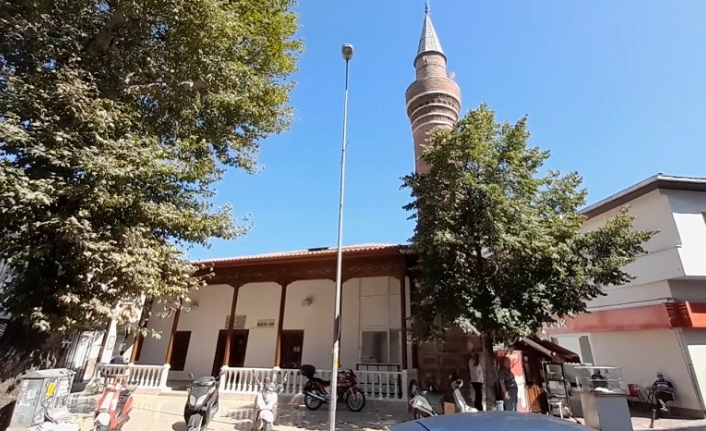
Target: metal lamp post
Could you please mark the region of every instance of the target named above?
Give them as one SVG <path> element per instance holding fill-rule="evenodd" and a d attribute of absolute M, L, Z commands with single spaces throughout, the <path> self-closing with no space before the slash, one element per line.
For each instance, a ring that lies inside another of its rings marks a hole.
<path fill-rule="evenodd" d="M 342 241 L 343 235 L 343 217 L 345 182 L 346 152 L 347 144 L 347 123 L 349 68 L 349 63 L 353 56 L 353 46 L 350 44 L 344 44 L 341 49 L 342 56 L 345 61 L 345 79 L 343 121 L 341 152 L 340 177 L 339 205 L 338 218 L 337 259 L 335 302 L 334 323 L 333 352 L 331 383 L 331 390 L 329 410 L 329 431 L 335 431 L 336 423 L 337 390 L 336 389 L 339 365 L 341 330 L 341 308 L 342 286 L 342 271 L 343 249 Z"/>

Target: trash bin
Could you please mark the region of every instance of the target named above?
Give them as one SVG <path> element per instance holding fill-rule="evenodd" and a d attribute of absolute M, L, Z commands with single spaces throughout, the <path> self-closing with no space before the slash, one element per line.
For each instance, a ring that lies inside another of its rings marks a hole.
<path fill-rule="evenodd" d="M 28 428 L 44 423 L 47 412 L 62 408 L 68 410 L 68 405 L 70 398 L 70 389 L 73 383 L 75 372 L 64 368 L 31 371 L 21 377 L 20 389 L 11 420 L 10 428 Z"/>

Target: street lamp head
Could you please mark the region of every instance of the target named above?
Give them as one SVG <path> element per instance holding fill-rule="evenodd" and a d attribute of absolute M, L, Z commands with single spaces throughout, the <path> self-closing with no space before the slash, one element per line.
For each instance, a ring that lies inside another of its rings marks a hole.
<path fill-rule="evenodd" d="M 344 44 L 341 49 L 343 59 L 347 61 L 348 61 L 352 58 L 354 53 L 353 46 L 352 44 Z"/>

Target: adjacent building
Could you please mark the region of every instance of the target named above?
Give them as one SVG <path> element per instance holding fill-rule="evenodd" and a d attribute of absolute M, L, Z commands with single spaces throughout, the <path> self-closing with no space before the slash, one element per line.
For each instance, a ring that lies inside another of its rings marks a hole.
<path fill-rule="evenodd" d="M 596 229 L 627 204 L 634 219 L 634 228 L 659 231 L 645 246 L 646 253 L 625 269 L 637 278 L 627 285 L 603 288 L 606 295 L 589 302 L 589 313 L 558 321 L 544 331 L 560 345 L 580 354 L 583 362 L 622 367 L 626 383 L 649 387 L 655 379 L 655 373 L 661 372 L 676 385 L 676 406 L 686 413 L 704 417 L 706 392 L 706 219 L 706 178 L 676 177 L 658 174 L 582 210 L 588 218 L 584 230 Z"/>

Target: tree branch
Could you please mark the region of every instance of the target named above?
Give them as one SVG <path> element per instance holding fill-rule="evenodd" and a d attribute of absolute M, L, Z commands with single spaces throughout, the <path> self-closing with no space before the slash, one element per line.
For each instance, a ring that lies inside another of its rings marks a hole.
<path fill-rule="evenodd" d="M 92 55 L 105 50 L 110 47 L 114 39 L 115 35 L 119 30 L 127 21 L 124 11 L 124 7 L 121 3 L 121 0 L 114 0 L 109 3 L 109 5 L 114 11 L 110 18 L 101 30 L 95 34 L 85 47 L 84 52 Z"/>

